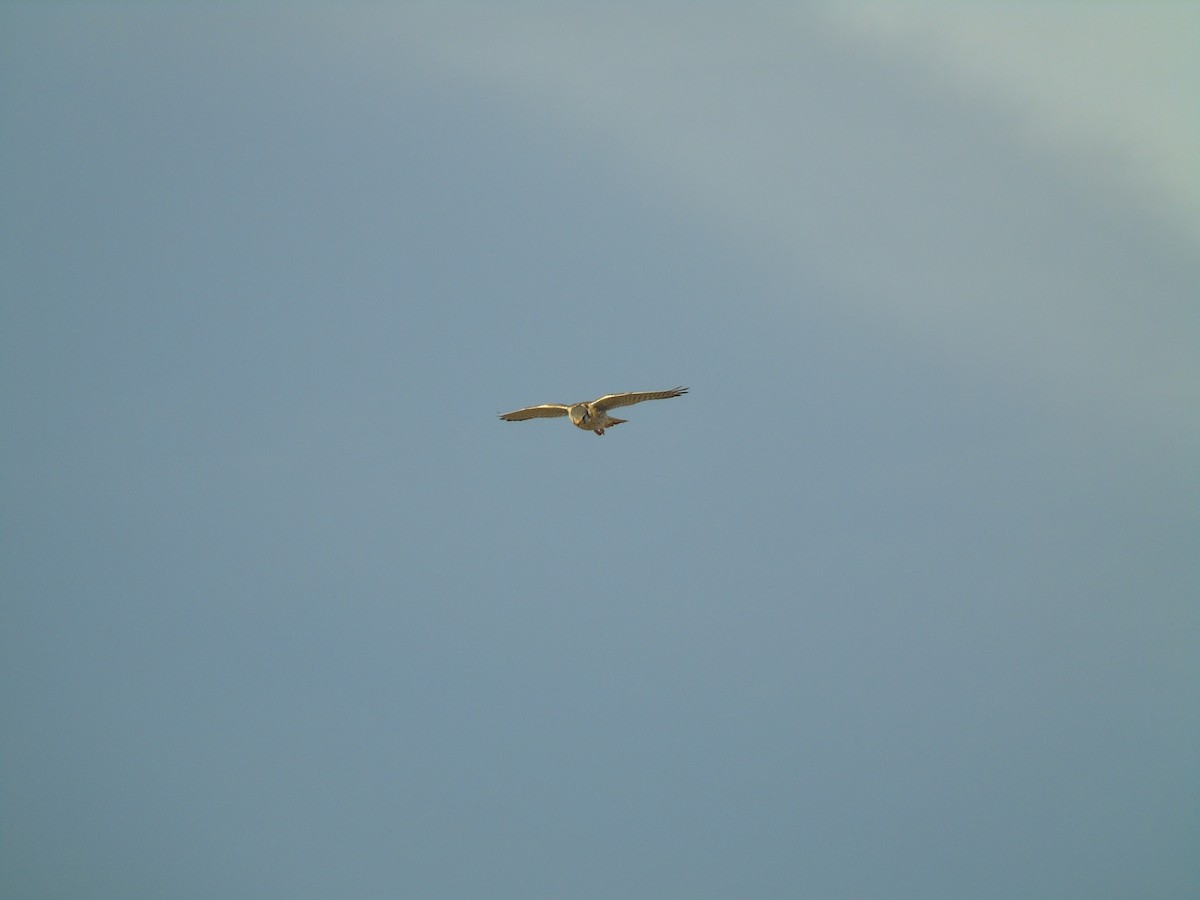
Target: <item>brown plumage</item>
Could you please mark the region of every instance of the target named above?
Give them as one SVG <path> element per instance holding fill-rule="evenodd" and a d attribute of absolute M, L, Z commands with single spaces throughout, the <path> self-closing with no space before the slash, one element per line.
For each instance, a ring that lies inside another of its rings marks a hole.
<path fill-rule="evenodd" d="M 605 429 L 628 421 L 608 416 L 608 410 L 638 403 L 648 400 L 675 398 L 688 392 L 687 387 L 679 387 L 665 391 L 635 392 L 605 395 L 593 401 L 573 404 L 545 404 L 520 409 L 498 416 L 504 421 L 522 421 L 530 419 L 568 416 L 573 424 L 581 429 L 603 436 Z"/>

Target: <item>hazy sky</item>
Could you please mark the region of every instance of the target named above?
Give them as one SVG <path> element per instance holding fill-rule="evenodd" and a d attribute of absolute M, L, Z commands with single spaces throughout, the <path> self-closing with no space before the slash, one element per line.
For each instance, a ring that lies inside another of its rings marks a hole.
<path fill-rule="evenodd" d="M 1200 329 L 1199 6 L 1183 3 L 894 4 L 430 4 L 3 4 L 0 21 L 0 895 L 18 897 L 780 897 L 1182 897 L 1200 894 Z M 497 422 L 500 410 L 683 384 L 687 397 L 630 408 L 627 425 L 598 438 L 559 421 Z"/>

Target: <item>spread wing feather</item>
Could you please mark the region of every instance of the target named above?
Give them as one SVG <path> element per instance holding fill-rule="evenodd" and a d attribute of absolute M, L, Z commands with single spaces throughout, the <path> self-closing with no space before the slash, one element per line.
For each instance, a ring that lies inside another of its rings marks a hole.
<path fill-rule="evenodd" d="M 569 406 L 561 404 L 544 404 L 525 408 L 499 415 L 500 419 L 507 421 L 522 421 L 535 418 L 562 417 L 568 414 Z"/>
<path fill-rule="evenodd" d="M 649 400 L 674 398 L 687 393 L 688 388 L 680 386 L 673 389 L 664 391 L 636 392 L 605 395 L 592 402 L 592 406 L 601 411 L 630 405 Z"/>

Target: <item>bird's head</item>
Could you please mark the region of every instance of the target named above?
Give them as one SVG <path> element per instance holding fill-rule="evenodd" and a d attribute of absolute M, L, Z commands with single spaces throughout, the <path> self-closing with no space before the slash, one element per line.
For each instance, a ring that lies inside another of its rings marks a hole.
<path fill-rule="evenodd" d="M 572 423 L 578 426 L 584 424 L 590 418 L 590 414 L 586 404 L 580 403 L 572 405 L 569 409 L 568 414 Z"/>

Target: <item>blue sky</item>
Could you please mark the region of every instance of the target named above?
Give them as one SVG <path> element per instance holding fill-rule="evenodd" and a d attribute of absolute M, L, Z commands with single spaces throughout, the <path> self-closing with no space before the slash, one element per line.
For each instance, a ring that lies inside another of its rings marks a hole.
<path fill-rule="evenodd" d="M 1002 6 L 779 5 L 614 4 L 601 13 L 562 4 L 361 6 L 9 4 L 0 9 L 0 386 L 3 521 L 0 536 L 0 894 L 63 897 L 1003 897 L 1188 896 L 1200 891 L 1200 673 L 1197 290 L 1200 225 L 1193 47 L 1200 17 L 1187 4 Z M 497 422 L 500 410 L 683 383 L 687 397 L 630 408 L 628 425 L 597 439 L 560 421 Z"/>

